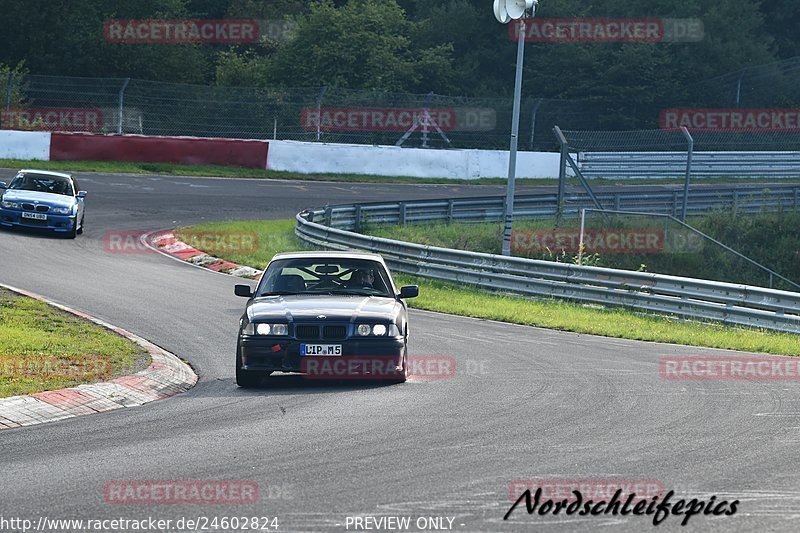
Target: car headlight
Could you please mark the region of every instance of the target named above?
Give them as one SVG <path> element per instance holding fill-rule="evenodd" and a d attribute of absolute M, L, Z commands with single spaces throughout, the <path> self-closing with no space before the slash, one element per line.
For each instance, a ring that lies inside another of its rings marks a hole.
<path fill-rule="evenodd" d="M 8 201 L 2 201 L 0 204 L 3 208 L 10 209 L 19 209 L 19 204 L 14 202 Z"/>
<path fill-rule="evenodd" d="M 51 207 L 49 211 L 50 213 L 58 215 L 66 215 L 71 214 L 72 208 L 70 207 Z"/>
<path fill-rule="evenodd" d="M 288 326 L 285 324 L 255 323 L 249 323 L 243 328 L 242 333 L 245 335 L 254 336 L 252 335 L 267 336 L 271 335 L 274 336 L 284 336 L 288 335 Z"/>
<path fill-rule="evenodd" d="M 399 336 L 399 330 L 395 324 L 387 326 L 383 324 L 377 324 L 373 325 L 367 324 L 359 324 L 356 330 L 357 336 L 386 336 L 387 332 L 391 336 Z"/>

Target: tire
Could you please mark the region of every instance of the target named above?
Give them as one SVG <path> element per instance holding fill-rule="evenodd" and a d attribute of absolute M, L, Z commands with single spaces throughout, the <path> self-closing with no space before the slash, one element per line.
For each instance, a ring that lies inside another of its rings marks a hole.
<path fill-rule="evenodd" d="M 250 388 L 255 387 L 261 384 L 263 378 L 269 376 L 272 372 L 262 372 L 258 373 L 247 371 L 242 369 L 242 363 L 240 354 L 237 347 L 236 362 L 236 382 L 239 387 L 244 388 Z"/>
<path fill-rule="evenodd" d="M 76 223 L 71 230 L 66 233 L 66 238 L 69 239 L 74 239 L 77 237 L 78 233 L 77 226 L 77 221 Z"/>
<path fill-rule="evenodd" d="M 407 351 L 407 347 L 406 347 L 403 354 L 402 365 L 403 368 L 402 373 L 399 377 L 385 380 L 385 383 L 390 384 L 401 384 L 406 382 L 408 378 L 409 373 L 408 358 Z"/>
<path fill-rule="evenodd" d="M 82 216 L 80 224 L 80 228 L 76 231 L 77 235 L 82 235 L 84 231 L 84 216 Z"/>
<path fill-rule="evenodd" d="M 237 366 L 236 373 L 236 382 L 239 387 L 244 388 L 251 388 L 255 387 L 259 385 L 261 376 L 257 374 L 243 370 Z"/>

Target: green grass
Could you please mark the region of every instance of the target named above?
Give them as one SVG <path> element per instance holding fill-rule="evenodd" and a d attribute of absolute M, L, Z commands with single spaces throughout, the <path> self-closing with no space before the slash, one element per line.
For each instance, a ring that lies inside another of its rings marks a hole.
<path fill-rule="evenodd" d="M 386 183 L 474 185 L 506 185 L 506 178 L 485 178 L 468 180 L 441 178 L 389 177 L 369 175 L 337 174 L 308 174 L 237 167 L 209 165 L 190 165 L 163 163 L 120 162 L 100 161 L 35 161 L 11 159 L 0 159 L 0 168 L 16 169 L 31 168 L 56 171 L 176 175 L 183 176 L 297 180 L 366 183 Z M 634 185 L 650 185 L 683 184 L 683 178 L 667 179 L 637 179 L 613 180 L 600 178 L 591 181 L 593 186 Z M 697 180 L 698 183 L 709 184 L 729 183 L 734 182 L 738 184 L 763 183 L 763 179 L 735 179 L 723 177 Z M 547 185 L 554 186 L 558 183 L 555 178 L 522 178 L 517 180 L 517 184 L 523 186 Z M 581 186 L 577 178 L 569 178 L 566 183 L 571 186 Z M 800 183 L 800 179 L 781 179 L 780 183 L 785 184 Z"/>
<path fill-rule="evenodd" d="M 0 288 L 0 397 L 28 394 L 74 386 L 83 383 L 103 381 L 116 376 L 127 374 L 148 357 L 143 349 L 124 338 L 102 327 L 33 299 Z"/>
<path fill-rule="evenodd" d="M 279 220 L 265 222 L 241 221 L 218 223 L 205 223 L 187 228 L 179 228 L 175 233 L 178 238 L 184 242 L 218 257 L 243 265 L 259 269 L 264 269 L 274 255 L 280 252 L 295 251 L 303 249 L 299 240 L 294 234 L 295 220 Z M 217 231 L 222 231 L 245 237 L 254 236 L 258 247 L 255 251 L 236 249 L 232 249 L 228 251 L 203 249 L 201 242 L 202 236 Z"/>
<path fill-rule="evenodd" d="M 409 301 L 414 308 L 452 314 L 610 337 L 782 355 L 800 355 L 800 344 L 796 335 L 694 322 L 669 317 L 644 314 L 622 309 L 588 306 L 553 300 L 531 300 L 495 294 L 484 291 L 426 279 L 401 275 L 395 277 L 398 284 L 420 284 L 420 297 Z M 275 252 L 307 249 L 293 233 L 294 220 L 209 223 L 178 231 L 178 235 L 201 231 L 253 231 L 265 236 L 255 254 L 218 255 L 241 264 L 263 269 Z"/>

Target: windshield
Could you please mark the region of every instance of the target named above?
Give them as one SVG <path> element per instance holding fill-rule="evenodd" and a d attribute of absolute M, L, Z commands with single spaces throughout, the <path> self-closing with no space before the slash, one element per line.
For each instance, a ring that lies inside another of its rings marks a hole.
<path fill-rule="evenodd" d="M 18 190 L 42 192 L 70 196 L 74 196 L 72 185 L 69 179 L 57 176 L 33 174 L 24 174 L 14 178 L 8 188 Z"/>
<path fill-rule="evenodd" d="M 275 261 L 269 265 L 259 286 L 257 296 L 309 294 L 332 294 L 394 297 L 392 287 L 388 274 L 382 264 L 373 260 L 338 258 L 311 258 L 288 259 Z"/>

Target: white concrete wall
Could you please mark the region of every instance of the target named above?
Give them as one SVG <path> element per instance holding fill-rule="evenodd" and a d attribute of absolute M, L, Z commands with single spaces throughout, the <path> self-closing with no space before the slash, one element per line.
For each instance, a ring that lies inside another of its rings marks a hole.
<path fill-rule="evenodd" d="M 7 159 L 40 160 L 49 160 L 50 156 L 50 144 L 51 136 L 50 132 L 31 132 L 7 130 L 0 130 L 0 158 Z"/>
<path fill-rule="evenodd" d="M 270 141 L 268 161 L 268 168 L 272 170 L 297 172 L 310 174 L 331 173 L 461 179 L 502 178 L 508 175 L 508 151 L 476 150 L 450 150 L 403 148 L 391 146 L 332 144 L 292 141 Z M 557 178 L 559 169 L 559 153 L 518 152 L 517 178 Z"/>

